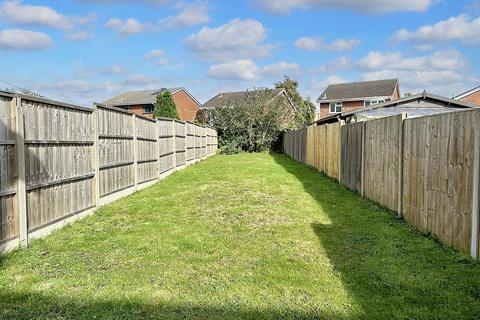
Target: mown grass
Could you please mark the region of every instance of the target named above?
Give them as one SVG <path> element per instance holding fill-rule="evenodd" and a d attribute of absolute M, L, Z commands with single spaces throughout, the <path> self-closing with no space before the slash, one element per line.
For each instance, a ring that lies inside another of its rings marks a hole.
<path fill-rule="evenodd" d="M 361 198 L 316 172 L 282 155 L 256 154 L 252 155 L 216 156 L 172 176 L 154 186 L 101 209 L 95 215 L 33 243 L 28 250 L 15 252 L 0 260 L 0 319 L 311 319 L 474 319 L 480 316 L 480 266 L 464 254 L 456 252 L 422 235 L 372 202 Z"/>

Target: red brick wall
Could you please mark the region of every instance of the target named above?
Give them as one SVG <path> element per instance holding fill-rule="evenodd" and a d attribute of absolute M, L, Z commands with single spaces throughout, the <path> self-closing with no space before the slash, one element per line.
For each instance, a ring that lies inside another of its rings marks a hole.
<path fill-rule="evenodd" d="M 151 114 L 144 114 L 144 109 L 143 105 L 134 105 L 136 106 L 132 106 L 124 107 L 125 108 L 120 107 L 118 108 L 126 109 L 136 114 L 141 115 L 147 117 L 151 119 L 153 119 L 153 113 Z"/>
<path fill-rule="evenodd" d="M 364 103 L 363 100 L 361 101 L 353 101 L 343 102 L 342 107 L 342 112 L 347 112 L 351 111 L 355 109 L 362 108 L 364 107 Z M 321 103 L 320 108 L 320 119 L 333 115 L 334 114 L 329 112 L 329 103 Z"/>
<path fill-rule="evenodd" d="M 183 90 L 173 95 L 173 98 L 181 121 L 193 121 L 199 108 L 196 102 L 187 94 Z"/>
<path fill-rule="evenodd" d="M 460 99 L 463 102 L 469 103 L 473 103 L 480 106 L 480 91 L 478 91 L 464 98 Z"/>

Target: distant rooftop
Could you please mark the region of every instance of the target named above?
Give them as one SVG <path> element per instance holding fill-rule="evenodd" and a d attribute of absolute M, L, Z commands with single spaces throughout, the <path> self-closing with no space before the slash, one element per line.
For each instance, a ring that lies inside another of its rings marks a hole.
<path fill-rule="evenodd" d="M 254 90 L 246 90 L 248 91 L 228 92 L 220 93 L 202 105 L 202 109 L 214 109 L 218 107 L 224 107 L 229 105 L 236 101 L 240 101 L 246 98 L 248 92 L 256 91 Z M 272 98 L 280 94 L 284 89 L 270 89 L 272 93 Z M 263 90 L 259 89 L 257 90 Z"/>
<path fill-rule="evenodd" d="M 393 95 L 399 82 L 398 79 L 388 79 L 386 80 L 382 80 L 358 82 L 348 83 L 330 84 L 323 92 L 317 101 L 319 102 L 323 101 L 360 98 L 377 97 L 388 97 Z"/>
<path fill-rule="evenodd" d="M 104 104 L 112 106 L 132 105 L 153 104 L 156 102 L 156 96 L 163 91 L 167 90 L 173 94 L 183 89 L 183 88 L 180 87 L 176 88 L 164 88 L 152 90 L 145 90 L 131 91 L 123 93 L 102 103 Z"/>

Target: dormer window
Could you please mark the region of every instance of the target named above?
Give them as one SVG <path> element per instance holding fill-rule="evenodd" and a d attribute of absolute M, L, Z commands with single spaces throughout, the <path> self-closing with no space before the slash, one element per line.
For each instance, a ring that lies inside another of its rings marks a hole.
<path fill-rule="evenodd" d="M 342 102 L 332 102 L 331 104 L 330 102 L 329 112 L 332 113 L 341 113 L 342 111 Z"/>

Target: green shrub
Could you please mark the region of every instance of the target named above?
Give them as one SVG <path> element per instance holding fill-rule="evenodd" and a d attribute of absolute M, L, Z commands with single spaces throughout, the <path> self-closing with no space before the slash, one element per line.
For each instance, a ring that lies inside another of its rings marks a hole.
<path fill-rule="evenodd" d="M 171 93 L 167 90 L 163 90 L 162 92 L 157 95 L 156 100 L 154 111 L 154 118 L 162 118 L 180 119 Z"/>

